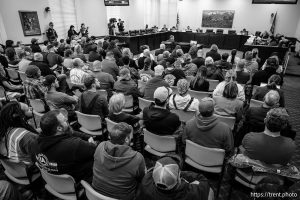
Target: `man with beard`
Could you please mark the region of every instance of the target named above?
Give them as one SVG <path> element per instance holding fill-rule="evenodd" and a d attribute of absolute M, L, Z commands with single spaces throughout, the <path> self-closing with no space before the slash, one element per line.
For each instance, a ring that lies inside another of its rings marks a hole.
<path fill-rule="evenodd" d="M 39 137 L 35 146 L 35 154 L 39 167 L 45 170 L 50 173 L 55 174 L 69 174 L 78 182 L 83 179 L 90 182 L 93 172 L 92 173 L 93 166 L 94 154 L 96 147 L 92 138 L 89 139 L 89 142 L 85 141 L 80 138 L 75 136 L 68 122 L 67 113 L 63 108 L 59 110 L 53 110 L 43 115 L 40 122 L 40 126 L 42 130 L 42 132 Z"/>

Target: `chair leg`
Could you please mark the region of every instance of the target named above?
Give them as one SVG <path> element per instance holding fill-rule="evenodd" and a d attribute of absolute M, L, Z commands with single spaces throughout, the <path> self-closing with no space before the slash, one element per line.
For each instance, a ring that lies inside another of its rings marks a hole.
<path fill-rule="evenodd" d="M 225 164 L 223 164 L 222 170 L 219 178 L 217 187 L 216 200 L 218 199 L 219 195 L 222 182 L 224 174 L 225 168 Z"/>

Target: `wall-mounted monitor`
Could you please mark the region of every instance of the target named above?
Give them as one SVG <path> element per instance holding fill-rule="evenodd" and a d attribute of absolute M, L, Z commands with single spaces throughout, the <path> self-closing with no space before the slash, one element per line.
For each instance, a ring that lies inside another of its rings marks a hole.
<path fill-rule="evenodd" d="M 129 6 L 129 0 L 104 0 L 105 6 Z"/>
<path fill-rule="evenodd" d="M 252 0 L 252 3 L 255 4 L 297 4 L 297 1 L 299 0 Z"/>

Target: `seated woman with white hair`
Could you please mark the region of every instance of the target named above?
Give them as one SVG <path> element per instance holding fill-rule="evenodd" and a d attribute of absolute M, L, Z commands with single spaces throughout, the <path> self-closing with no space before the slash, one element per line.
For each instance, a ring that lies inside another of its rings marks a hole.
<path fill-rule="evenodd" d="M 219 80 L 219 82 L 223 81 L 224 79 L 224 77 L 222 73 L 222 69 L 219 68 L 214 65 L 214 61 L 212 57 L 206 57 L 205 60 L 205 65 L 207 69 L 207 78 L 213 80 Z"/>
<path fill-rule="evenodd" d="M 236 78 L 237 76 L 235 71 L 231 69 L 227 71 L 225 76 L 225 80 L 218 84 L 216 88 L 213 92 L 213 97 L 220 96 L 222 97 L 225 86 L 228 82 L 236 82 Z M 245 101 L 245 95 L 243 86 L 237 83 L 238 91 L 238 93 L 237 98 L 242 101 Z"/>
<path fill-rule="evenodd" d="M 187 80 L 185 79 L 180 79 L 177 84 L 177 90 L 179 94 L 172 94 L 169 99 L 169 106 L 172 110 L 173 109 L 188 111 L 198 111 L 199 104 L 199 100 L 193 97 L 192 97 L 188 94 L 189 84 Z"/>
<path fill-rule="evenodd" d="M 85 63 L 79 58 L 75 58 L 73 61 L 73 65 L 74 67 L 70 72 L 70 80 L 72 84 L 79 85 L 83 85 L 85 76 L 88 75 L 84 70 L 87 67 L 83 64 Z"/>

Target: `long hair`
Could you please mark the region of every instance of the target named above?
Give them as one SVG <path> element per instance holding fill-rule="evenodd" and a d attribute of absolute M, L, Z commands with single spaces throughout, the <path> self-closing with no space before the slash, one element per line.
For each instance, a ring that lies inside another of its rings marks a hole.
<path fill-rule="evenodd" d="M 19 103 L 15 101 L 11 101 L 3 107 L 0 113 L 0 125 L 1 123 L 0 130 L 0 138 L 5 138 L 5 146 L 7 150 L 7 137 L 10 130 L 14 128 L 23 128 L 29 131 L 37 134 L 36 130 L 31 126 L 27 123 L 26 117 L 24 112 L 21 109 L 21 107 Z"/>
<path fill-rule="evenodd" d="M 238 50 L 234 49 L 231 51 L 231 59 L 230 63 L 233 64 L 234 64 L 235 60 L 235 58 L 237 51 Z"/>
<path fill-rule="evenodd" d="M 202 85 L 205 80 L 206 80 L 207 74 L 207 68 L 205 66 L 201 66 L 198 71 L 195 78 L 191 81 L 191 85 L 192 85 L 194 89 L 198 84 L 198 86 Z"/>

